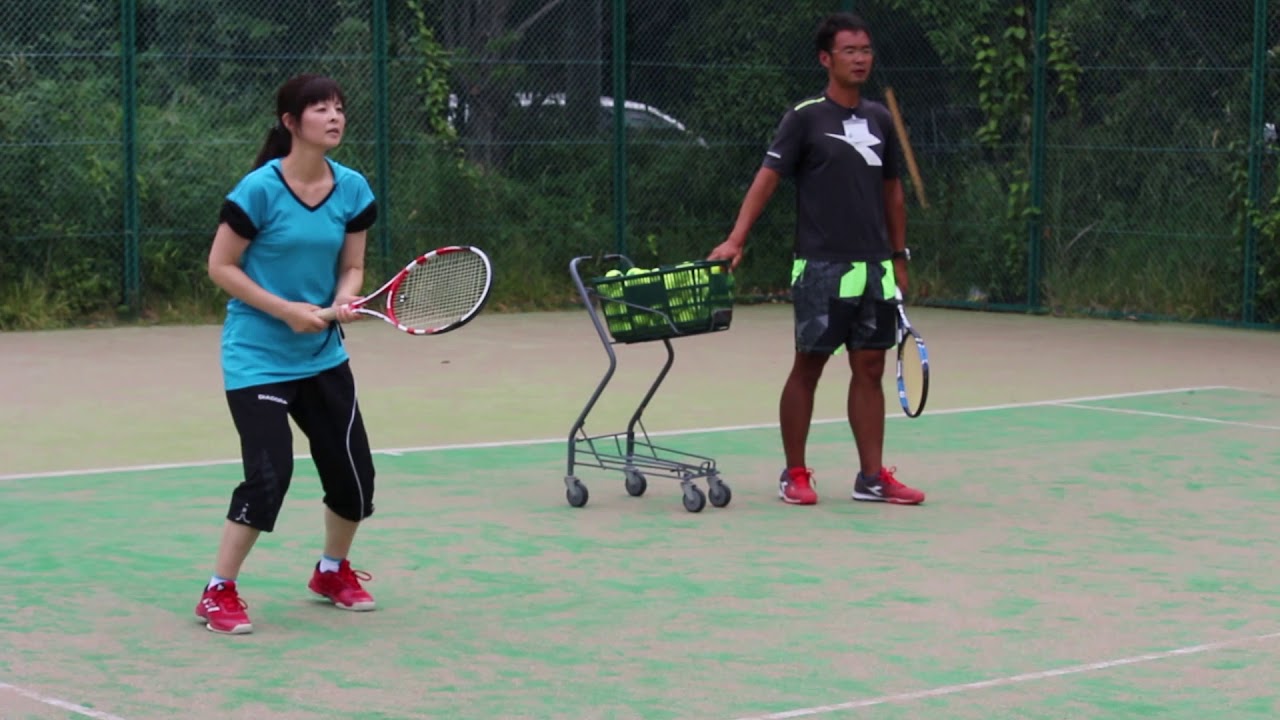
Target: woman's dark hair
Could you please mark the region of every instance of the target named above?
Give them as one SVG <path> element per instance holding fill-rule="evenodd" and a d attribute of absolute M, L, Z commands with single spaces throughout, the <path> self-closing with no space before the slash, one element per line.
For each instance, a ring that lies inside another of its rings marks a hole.
<path fill-rule="evenodd" d="M 832 52 L 835 36 L 841 31 L 861 31 L 871 35 L 870 29 L 867 23 L 858 15 L 846 12 L 840 12 L 829 15 L 821 21 L 815 34 L 815 41 L 816 49 L 820 52 Z"/>
<path fill-rule="evenodd" d="M 255 169 L 272 159 L 289 155 L 292 143 L 292 135 L 282 122 L 282 116 L 289 115 L 299 122 L 305 109 L 313 104 L 333 100 L 345 104 L 344 96 L 339 85 L 329 77 L 313 74 L 299 74 L 286 81 L 277 91 L 275 121 L 268 133 L 255 161 Z"/>

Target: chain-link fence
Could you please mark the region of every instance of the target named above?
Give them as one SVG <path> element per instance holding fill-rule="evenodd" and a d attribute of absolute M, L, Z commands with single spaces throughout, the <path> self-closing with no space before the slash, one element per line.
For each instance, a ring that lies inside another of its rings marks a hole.
<path fill-rule="evenodd" d="M 622 250 L 644 266 L 701 257 L 726 235 L 782 112 L 826 84 L 811 41 L 817 22 L 828 11 L 853 9 L 871 22 L 878 66 L 865 95 L 899 108 L 909 137 L 908 224 L 916 302 L 1002 309 L 1181 318 L 1250 325 L 1280 325 L 1280 216 L 1274 130 L 1277 79 L 1268 68 L 1280 4 L 1271 0 L 1117 3 L 1088 0 L 455 0 L 293 1 L 13 0 L 0 7 L 0 329 L 49 326 L 125 313 L 172 319 L 215 319 L 225 299 L 205 276 L 204 264 L 221 198 L 249 168 L 271 124 L 277 86 L 297 71 L 329 73 L 346 88 L 349 131 L 334 157 L 368 175 L 384 211 L 370 236 L 370 284 L 415 252 L 448 243 L 475 243 L 492 253 L 499 274 L 493 308 L 555 308 L 573 301 L 566 265 L 574 255 Z M 738 283 L 746 297 L 785 297 L 794 217 L 792 188 L 784 183 L 753 231 Z"/>
<path fill-rule="evenodd" d="M 908 121 L 929 208 L 911 207 L 912 244 L 923 249 L 914 268 L 918 291 L 939 304 L 1273 324 L 1280 323 L 1280 295 L 1273 280 L 1280 240 L 1275 231 L 1275 143 L 1265 137 L 1275 118 L 1276 76 L 1267 72 L 1266 29 L 1278 27 L 1280 4 L 1244 1 L 1110 3 L 1045 0 L 1033 3 L 912 3 L 906 14 L 887 3 L 866 9 L 867 17 L 881 28 L 880 83 L 892 87 Z M 1270 202 L 1273 210 L 1251 220 L 1249 212 Z"/>

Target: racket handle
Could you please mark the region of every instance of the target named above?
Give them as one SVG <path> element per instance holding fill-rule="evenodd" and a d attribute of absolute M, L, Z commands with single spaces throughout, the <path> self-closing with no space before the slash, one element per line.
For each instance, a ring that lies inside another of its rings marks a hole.
<path fill-rule="evenodd" d="M 317 317 L 328 322 L 332 322 L 336 319 L 337 315 L 336 309 L 332 307 L 320 308 L 316 313 Z"/>

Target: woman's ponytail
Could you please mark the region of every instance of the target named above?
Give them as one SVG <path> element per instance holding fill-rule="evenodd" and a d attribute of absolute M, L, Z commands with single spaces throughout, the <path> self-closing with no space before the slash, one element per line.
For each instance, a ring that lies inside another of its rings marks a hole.
<path fill-rule="evenodd" d="M 289 154 L 292 142 L 292 136 L 290 132 L 279 120 L 275 125 L 271 127 L 254 163 L 253 169 L 257 169 L 272 159 L 285 156 Z"/>

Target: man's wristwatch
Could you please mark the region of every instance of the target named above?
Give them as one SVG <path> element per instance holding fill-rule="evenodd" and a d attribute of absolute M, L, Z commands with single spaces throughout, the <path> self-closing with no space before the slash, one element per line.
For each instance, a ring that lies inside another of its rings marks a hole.
<path fill-rule="evenodd" d="M 893 259 L 904 259 L 910 261 L 911 257 L 911 253 L 909 248 L 905 248 L 899 251 L 895 251 L 891 254 Z"/>

